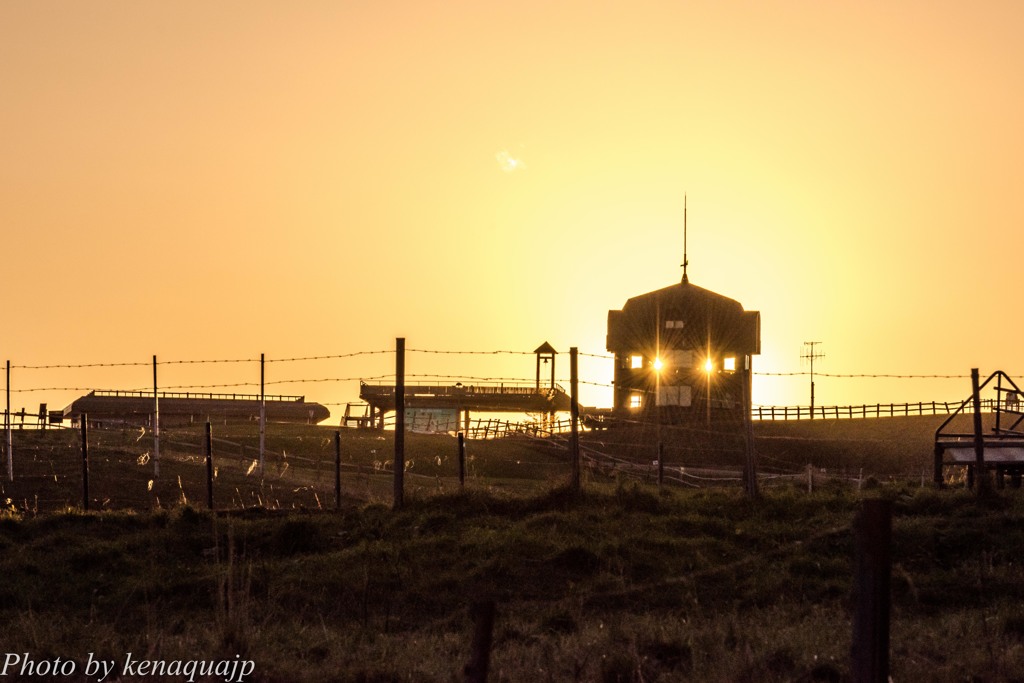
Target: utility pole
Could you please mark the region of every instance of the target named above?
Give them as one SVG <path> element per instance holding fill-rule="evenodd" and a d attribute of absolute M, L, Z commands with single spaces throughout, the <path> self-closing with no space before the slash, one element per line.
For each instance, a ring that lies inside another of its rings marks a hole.
<path fill-rule="evenodd" d="M 814 416 L 815 394 L 814 371 L 814 360 L 818 358 L 823 358 L 824 354 L 817 353 L 814 347 L 823 343 L 819 341 L 811 341 L 809 342 L 804 342 L 805 351 L 801 355 L 801 359 L 809 359 L 810 363 L 810 417 L 812 420 Z"/>

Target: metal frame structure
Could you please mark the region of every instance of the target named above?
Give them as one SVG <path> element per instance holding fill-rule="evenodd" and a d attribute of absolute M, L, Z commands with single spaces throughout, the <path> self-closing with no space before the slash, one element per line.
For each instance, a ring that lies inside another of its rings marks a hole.
<path fill-rule="evenodd" d="M 999 488 L 1005 485 L 1004 475 L 1010 474 L 1012 487 L 1019 488 L 1024 474 L 1024 407 L 1021 403 L 1024 393 L 1011 377 L 1001 371 L 994 372 L 982 383 L 977 383 L 977 370 L 972 370 L 972 395 L 961 403 L 960 407 L 950 414 L 936 430 L 934 450 L 934 481 L 937 486 L 942 486 L 944 481 L 944 467 L 967 466 L 967 486 L 973 487 L 976 479 L 993 470 L 996 475 L 996 484 Z M 994 382 L 997 398 L 992 404 L 994 408 L 989 415 L 990 431 L 984 431 L 981 410 L 980 391 Z M 958 415 L 966 415 L 970 406 L 974 428 L 971 432 L 957 432 L 947 431 Z"/>

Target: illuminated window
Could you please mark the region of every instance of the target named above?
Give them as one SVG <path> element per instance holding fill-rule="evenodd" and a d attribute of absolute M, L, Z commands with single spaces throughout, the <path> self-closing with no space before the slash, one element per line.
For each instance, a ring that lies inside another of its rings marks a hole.
<path fill-rule="evenodd" d="M 734 372 L 736 369 L 736 359 L 733 355 L 728 357 L 724 358 L 723 365 L 723 369 L 728 372 Z"/>
<path fill-rule="evenodd" d="M 639 369 L 643 367 L 643 355 L 630 355 L 630 369 Z"/>
<path fill-rule="evenodd" d="M 633 409 L 637 409 L 641 407 L 641 395 L 636 393 L 629 395 L 629 408 Z"/>
<path fill-rule="evenodd" d="M 676 320 L 666 320 L 665 325 L 666 329 L 684 329 L 685 325 L 684 321 Z"/>

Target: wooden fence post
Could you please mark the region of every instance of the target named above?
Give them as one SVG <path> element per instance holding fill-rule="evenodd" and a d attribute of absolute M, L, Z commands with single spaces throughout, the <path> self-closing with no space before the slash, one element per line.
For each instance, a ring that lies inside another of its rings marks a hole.
<path fill-rule="evenodd" d="M 157 356 L 153 355 L 152 361 L 153 375 L 154 393 L 152 425 L 153 435 L 153 474 L 155 480 L 160 477 L 160 428 L 159 405 L 158 383 L 157 370 Z"/>
<path fill-rule="evenodd" d="M 8 481 L 14 481 L 13 466 L 13 442 L 11 428 L 11 409 L 10 396 L 11 392 L 10 383 L 10 371 L 11 367 L 9 359 L 6 362 L 6 398 L 5 421 L 5 432 Z"/>
<path fill-rule="evenodd" d="M 340 511 L 341 503 L 341 430 L 335 432 L 335 509 Z"/>
<path fill-rule="evenodd" d="M 581 487 L 581 470 L 579 439 L 578 429 L 579 415 L 578 390 L 578 347 L 570 347 L 570 416 L 571 420 L 570 431 L 570 453 L 572 464 L 572 488 L 573 492 L 579 492 Z"/>
<path fill-rule="evenodd" d="M 976 459 L 975 466 L 975 478 L 977 482 L 977 494 L 981 496 L 990 493 L 990 483 L 985 464 L 984 442 L 979 383 L 979 371 L 976 367 L 971 370 L 973 413 L 974 446 Z"/>
<path fill-rule="evenodd" d="M 89 511 L 89 474 L 88 451 L 88 417 L 87 413 L 82 413 L 81 418 L 81 441 L 82 463 L 83 506 L 83 511 Z"/>
<path fill-rule="evenodd" d="M 759 495 L 757 476 L 756 458 L 751 409 L 752 403 L 752 356 L 747 355 L 745 359 L 745 367 L 741 384 L 742 390 L 742 399 L 744 415 L 743 419 L 744 425 L 744 468 L 743 473 L 744 487 L 748 496 L 755 497 Z"/>
<path fill-rule="evenodd" d="M 485 601 L 483 602 L 475 603 L 471 609 L 471 614 L 474 620 L 474 634 L 470 659 L 464 669 L 464 683 L 485 683 L 488 674 L 495 610 L 495 601 Z"/>
<path fill-rule="evenodd" d="M 863 506 L 854 523 L 856 551 L 855 604 L 851 653 L 852 665 L 852 678 L 855 683 L 887 683 L 889 673 L 890 591 L 891 563 L 890 549 L 892 501 L 879 499 L 864 500 Z"/>
<path fill-rule="evenodd" d="M 208 419 L 205 424 L 205 456 L 207 480 L 207 501 L 208 509 L 212 511 L 214 508 L 213 483 L 214 475 L 212 453 L 212 428 L 211 423 Z"/>
<path fill-rule="evenodd" d="M 404 503 L 404 455 L 405 409 L 405 338 L 396 338 L 396 364 L 395 409 L 396 410 L 394 444 L 393 491 L 393 509 L 400 509 Z"/>
<path fill-rule="evenodd" d="M 266 420 L 265 379 L 265 353 L 260 353 L 260 391 L 259 414 L 259 467 L 261 480 L 264 476 L 265 470 L 265 462 Z"/>
<path fill-rule="evenodd" d="M 465 484 L 465 435 L 459 431 L 457 439 L 458 451 L 457 455 L 458 459 L 458 473 L 460 490 L 464 490 Z"/>

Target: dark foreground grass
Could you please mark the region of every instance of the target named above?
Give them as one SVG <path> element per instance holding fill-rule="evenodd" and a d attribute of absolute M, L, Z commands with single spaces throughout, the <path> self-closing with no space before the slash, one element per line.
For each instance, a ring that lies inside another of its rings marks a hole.
<path fill-rule="evenodd" d="M 251 511 L 220 517 L 185 506 L 151 513 L 68 513 L 0 519 L 0 656 L 15 652 L 37 660 L 73 659 L 80 673 L 89 656 L 124 663 L 128 653 L 154 661 L 251 659 L 256 666 L 248 681 L 453 681 L 469 657 L 472 603 L 492 599 L 497 604 L 491 681 L 828 681 L 849 679 L 852 552 L 851 523 L 859 505 L 858 495 L 840 487 L 808 493 L 795 489 L 773 489 L 758 501 L 734 491 L 674 492 L 660 496 L 652 487 L 591 488 L 580 497 L 558 489 L 538 497 L 511 499 L 479 492 L 411 499 L 398 513 L 380 504 L 349 508 L 337 513 Z M 894 680 L 1018 681 L 1024 668 L 1024 503 L 1018 490 L 982 503 L 964 491 L 937 491 L 891 485 L 863 493 L 894 500 L 892 667 Z M 185 677 L 121 676 L 117 680 L 189 680 Z M 97 680 L 71 676 L 49 680 Z M 19 680 L 16 668 L 4 680 Z"/>

